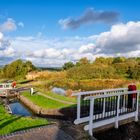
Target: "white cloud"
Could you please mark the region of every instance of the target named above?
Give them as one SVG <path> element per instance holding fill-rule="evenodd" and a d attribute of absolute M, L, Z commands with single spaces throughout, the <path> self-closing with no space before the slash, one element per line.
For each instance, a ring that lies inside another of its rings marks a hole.
<path fill-rule="evenodd" d="M 83 45 L 79 48 L 79 53 L 93 53 L 93 51 L 95 47 L 95 46 L 92 42 L 91 44 Z"/>
<path fill-rule="evenodd" d="M 8 32 L 16 30 L 17 28 L 15 21 L 11 18 L 8 18 L 7 21 L 6 21 L 2 24 L 0 26 L 0 31 L 3 32 Z"/>
<path fill-rule="evenodd" d="M 1 55 L 4 54 L 11 57 L 18 58 L 19 57 L 27 60 L 31 60 L 34 64 L 41 66 L 62 66 L 65 62 L 72 61 L 76 61 L 83 57 L 87 57 L 88 59 L 93 60 L 97 57 L 103 56 L 104 57 L 109 57 L 120 56 L 131 57 L 140 56 L 140 22 L 129 22 L 125 24 L 122 23 L 114 25 L 111 28 L 108 32 L 104 32 L 98 35 L 94 35 L 87 37 L 82 37 L 78 36 L 61 38 L 47 38 L 40 36 L 36 36 L 16 37 L 11 39 L 10 44 L 6 41 L 4 41 L 4 38 L 2 33 L 0 33 L 0 42 L 2 47 L 0 47 L 1 49 Z M 8 51 L 6 47 L 3 46 L 8 46 L 9 50 Z M 7 51 L 7 55 L 6 53 L 6 49 Z M 8 44 L 10 45 L 5 45 Z"/>
<path fill-rule="evenodd" d="M 18 26 L 23 28 L 24 27 L 24 23 L 23 22 L 19 22 L 18 25 Z"/>
<path fill-rule="evenodd" d="M 135 50 L 139 50 L 140 48 L 140 37 L 139 39 L 140 33 L 140 22 L 129 22 L 125 24 L 123 24 L 123 23 L 112 26 L 111 30 L 107 32 L 104 32 L 99 35 L 96 44 L 97 48 L 100 48 L 100 52 L 102 53 L 109 54 L 114 54 L 114 55 L 118 53 L 122 54 L 124 53 L 128 53 Z"/>
<path fill-rule="evenodd" d="M 0 57 L 11 57 L 15 56 L 15 51 L 12 47 L 8 47 L 3 50 L 0 50 Z"/>

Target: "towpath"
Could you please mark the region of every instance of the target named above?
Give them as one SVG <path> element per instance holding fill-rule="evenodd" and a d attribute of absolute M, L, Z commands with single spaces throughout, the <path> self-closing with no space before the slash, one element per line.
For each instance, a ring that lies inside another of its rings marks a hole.
<path fill-rule="evenodd" d="M 71 105 L 76 103 L 74 103 L 69 101 L 65 101 L 60 99 L 54 98 L 48 95 L 44 94 L 40 92 L 37 92 L 37 94 L 43 96 L 52 100 L 53 100 L 66 104 L 70 104 Z"/>

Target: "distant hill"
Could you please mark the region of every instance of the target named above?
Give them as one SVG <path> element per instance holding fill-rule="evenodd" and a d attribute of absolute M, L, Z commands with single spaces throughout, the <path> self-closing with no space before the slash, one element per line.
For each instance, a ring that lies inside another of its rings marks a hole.
<path fill-rule="evenodd" d="M 3 68 L 4 66 L 5 65 L 0 65 L 0 68 Z"/>

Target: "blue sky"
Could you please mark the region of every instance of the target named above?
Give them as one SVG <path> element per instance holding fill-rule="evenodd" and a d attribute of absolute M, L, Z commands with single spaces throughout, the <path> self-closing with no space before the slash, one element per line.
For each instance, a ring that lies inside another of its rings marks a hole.
<path fill-rule="evenodd" d="M 18 58 L 21 58 L 27 60 L 31 60 L 35 65 L 48 66 L 60 66 L 64 63 L 68 61 L 76 61 L 82 57 L 86 57 L 91 60 L 93 60 L 97 57 L 102 56 L 108 57 L 109 56 L 139 56 L 139 40 L 131 42 L 129 40 L 135 38 L 136 33 L 139 29 L 140 11 L 140 0 L 0 0 L 0 36 L 2 41 L 0 47 L 0 52 L 1 64 L 5 64 L 10 62 Z M 122 37 L 124 37 L 124 42 L 121 42 Z M 127 44 L 132 44 L 133 47 Z M 108 38 L 111 36 L 110 41 Z M 118 34 L 117 38 L 115 34 Z M 113 41 L 115 43 L 113 46 Z"/>

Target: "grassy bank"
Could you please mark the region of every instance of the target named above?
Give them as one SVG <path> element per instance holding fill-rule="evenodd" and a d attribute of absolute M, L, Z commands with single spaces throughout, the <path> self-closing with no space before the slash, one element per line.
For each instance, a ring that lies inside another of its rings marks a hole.
<path fill-rule="evenodd" d="M 76 98 L 63 96 L 52 92 L 50 91 L 43 91 L 43 89 L 38 89 L 40 88 L 36 89 L 41 92 L 42 92 L 42 93 L 54 98 L 59 99 L 63 101 L 66 101 L 76 103 L 77 99 L 76 101 Z"/>
<path fill-rule="evenodd" d="M 40 126 L 49 124 L 49 122 L 47 120 L 39 118 L 35 118 L 27 117 L 17 116 L 11 115 L 6 113 L 4 108 L 3 105 L 0 105 L 0 135 L 2 135 L 10 133 L 21 130 L 23 130 L 31 128 Z"/>
<path fill-rule="evenodd" d="M 67 107 L 71 105 L 63 103 L 50 99 L 40 95 L 35 94 L 31 96 L 29 92 L 23 92 L 23 94 L 22 95 L 29 99 L 31 101 L 35 104 L 43 108 L 48 109 L 57 109 Z"/>

